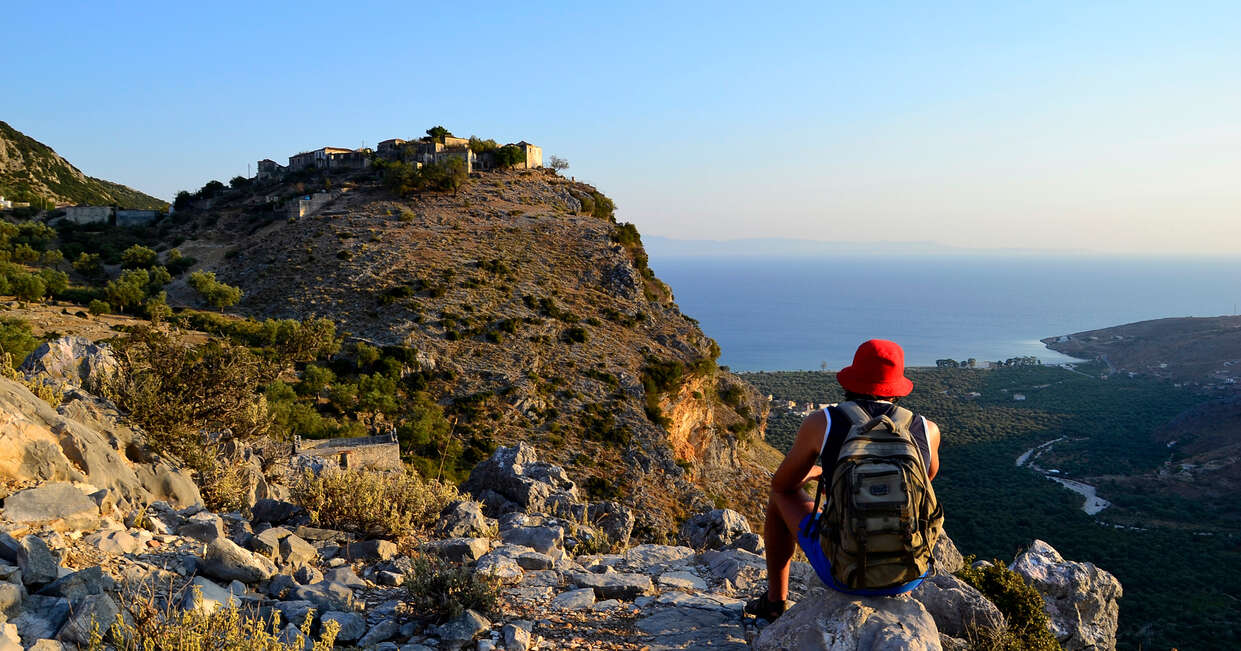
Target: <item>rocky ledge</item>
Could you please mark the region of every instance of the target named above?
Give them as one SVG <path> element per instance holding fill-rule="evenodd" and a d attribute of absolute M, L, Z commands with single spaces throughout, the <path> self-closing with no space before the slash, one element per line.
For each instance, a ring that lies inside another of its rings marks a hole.
<path fill-rule="evenodd" d="M 796 605 L 771 625 L 743 616 L 743 601 L 765 589 L 763 542 L 739 513 L 722 508 L 690 517 L 680 529 L 681 546 L 631 542 L 636 514 L 617 502 L 585 503 L 564 468 L 539 460 L 529 445 L 502 448 L 477 466 L 464 487 L 470 497 L 448 505 L 441 513 L 435 534 L 417 545 L 319 528 L 279 484 L 251 484 L 243 512 L 215 513 L 204 508 L 188 476 L 171 462 L 143 455 L 136 435 L 110 405 L 84 392 L 89 367 L 56 365 L 47 360 L 68 391 L 65 403 L 53 410 L 18 383 L 0 377 L 0 465 L 9 481 L 0 513 L 0 649 L 72 649 L 88 643 L 93 622 L 106 624 L 142 602 L 164 609 L 216 609 L 230 602 L 265 619 L 279 612 L 289 641 L 308 617 L 313 635 L 331 621 L 339 627 L 338 644 L 370 649 L 686 649 L 915 649 L 968 648 L 966 638 L 1007 625 L 997 607 L 954 574 L 964 562 L 949 538 L 943 537 L 936 549 L 936 573 L 917 590 L 902 598 L 852 598 L 824 588 L 807 564 L 793 563 L 791 589 Z M 1037 541 L 1010 566 L 1042 595 L 1053 635 L 1068 649 L 1113 649 L 1121 585 L 1110 574 L 1087 563 L 1066 562 L 1050 545 Z M 499 605 L 488 614 L 468 610 L 446 621 L 429 618 L 403 586 L 421 557 L 436 557 L 446 564 L 501 582 Z"/>

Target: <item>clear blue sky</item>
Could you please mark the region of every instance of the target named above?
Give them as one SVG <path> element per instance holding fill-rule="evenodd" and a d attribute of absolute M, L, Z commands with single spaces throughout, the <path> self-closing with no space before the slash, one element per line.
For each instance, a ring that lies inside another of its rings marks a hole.
<path fill-rule="evenodd" d="M 801 237 L 830 240 L 932 240 L 968 247 L 1091 248 L 1105 251 L 1231 253 L 1241 234 L 1241 5 L 1233 2 L 893 3 L 544 3 L 403 3 L 21 3 L 7 8 L 0 119 L 51 146 L 90 175 L 119 181 L 169 200 L 179 190 L 246 173 L 248 163 L 325 145 L 354 146 L 418 134 L 439 123 L 457 134 L 530 141 L 571 161 L 569 173 L 596 183 L 644 233 L 686 238 Z"/>

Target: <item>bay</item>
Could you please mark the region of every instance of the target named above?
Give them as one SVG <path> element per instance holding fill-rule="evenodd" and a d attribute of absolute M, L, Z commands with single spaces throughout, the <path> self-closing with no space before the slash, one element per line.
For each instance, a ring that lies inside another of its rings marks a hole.
<path fill-rule="evenodd" d="M 931 366 L 939 358 L 995 360 L 1032 355 L 1049 364 L 1072 360 L 1041 345 L 1042 338 L 1154 318 L 1232 314 L 1241 300 L 1241 259 L 1101 258 L 1038 256 L 901 256 L 874 254 L 821 256 L 652 256 L 650 263 L 657 275 L 671 286 L 682 312 L 698 320 L 706 333 L 718 341 L 723 351 L 719 362 L 739 371 L 838 369 L 848 364 L 857 345 L 868 338 L 891 339 L 903 345 L 909 366 Z"/>

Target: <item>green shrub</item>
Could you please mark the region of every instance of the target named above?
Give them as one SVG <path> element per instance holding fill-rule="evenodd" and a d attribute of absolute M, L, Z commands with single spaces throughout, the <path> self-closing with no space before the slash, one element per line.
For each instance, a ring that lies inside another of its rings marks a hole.
<path fill-rule="evenodd" d="M 997 635 L 976 631 L 973 635 L 973 648 L 998 651 L 1058 651 L 1062 648 L 1049 631 L 1047 617 L 1043 609 L 1044 603 L 1039 593 L 1018 574 L 1008 569 L 1006 565 L 997 559 L 987 566 L 977 568 L 971 567 L 974 557 L 966 558 L 965 567 L 955 574 L 986 596 L 1007 618 L 1007 629 Z"/>
<path fill-rule="evenodd" d="M 100 278 L 103 274 L 103 270 L 101 256 L 96 253 L 92 254 L 83 252 L 78 257 L 72 264 L 74 270 L 86 277 L 91 278 Z"/>
<path fill-rule="evenodd" d="M 220 309 L 237 304 L 244 294 L 240 288 L 228 285 L 218 281 L 214 272 L 199 271 L 189 275 L 187 281 L 190 286 L 195 289 L 207 304 Z"/>
<path fill-rule="evenodd" d="M 112 311 L 110 304 L 105 301 L 97 299 L 94 299 L 90 301 L 88 308 L 91 314 L 97 315 L 108 314 Z"/>
<path fill-rule="evenodd" d="M 583 343 L 587 342 L 589 337 L 587 332 L 583 327 L 574 326 L 563 331 L 561 335 L 562 341 L 572 344 L 577 343 Z"/>
<path fill-rule="evenodd" d="M 10 289 L 19 301 L 28 302 L 39 301 L 43 299 L 47 290 L 46 283 L 40 275 L 33 273 L 20 273 L 9 277 L 9 285 Z"/>
<path fill-rule="evenodd" d="M 327 469 L 318 474 L 308 471 L 299 476 L 292 489 L 292 498 L 309 512 L 312 521 L 317 525 L 365 534 L 405 540 L 429 530 L 445 507 L 460 496 L 454 486 L 434 480 L 426 480 L 412 472 L 384 472 L 342 469 Z"/>
<path fill-rule="evenodd" d="M 440 559 L 424 556 L 418 556 L 413 559 L 413 568 L 407 573 L 405 582 L 407 602 L 413 612 L 429 614 L 435 621 L 446 621 L 459 616 L 467 609 L 486 615 L 492 615 L 499 607 L 500 583 L 496 578 L 476 572 L 469 568 L 450 564 Z"/>
<path fill-rule="evenodd" d="M 21 364 L 29 354 L 39 346 L 40 340 L 35 337 L 31 329 L 27 323 L 18 319 L 0 319 L 0 353 L 7 353 L 11 355 L 13 363 L 11 367 L 15 368 Z"/>
<path fill-rule="evenodd" d="M 121 256 L 121 263 L 123 268 L 128 269 L 145 269 L 153 267 L 158 263 L 158 254 L 152 249 L 138 244 L 134 244 L 123 252 Z"/>

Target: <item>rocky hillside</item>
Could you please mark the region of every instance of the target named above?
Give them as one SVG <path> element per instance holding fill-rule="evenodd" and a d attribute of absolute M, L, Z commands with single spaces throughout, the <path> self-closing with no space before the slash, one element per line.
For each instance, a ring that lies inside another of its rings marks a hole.
<path fill-rule="evenodd" d="M 20 132 L 0 120 L 0 194 L 9 199 L 28 201 L 40 199 L 55 203 L 67 203 L 93 205 L 115 205 L 123 208 L 146 209 L 167 209 L 168 203 L 123 185 L 87 176 L 47 146 Z"/>
<path fill-rule="evenodd" d="M 1030 648 L 1024 641 L 1039 639 L 1072 651 L 1114 648 L 1121 585 L 1110 574 L 1090 564 L 1067 561 L 1047 544 L 1036 540 L 1007 567 L 981 562 L 968 569 L 947 535 L 935 547 L 935 575 L 901 598 L 852 598 L 824 589 L 805 562 L 792 564 L 791 597 L 800 602 L 771 625 L 742 615 L 743 601 L 763 588 L 763 543 L 740 514 L 722 508 L 693 517 L 678 530 L 678 545 L 628 543 L 635 514 L 620 503 L 586 501 L 571 472 L 540 459 L 528 444 L 501 448 L 473 469 L 463 496 L 447 495 L 423 516 L 428 527 L 414 537 L 377 535 L 348 520 L 325 521 L 337 509 L 361 514 L 348 504 L 321 502 L 311 509 L 297 468 L 310 461 L 320 478 L 353 473 L 271 448 L 236 448 L 237 464 L 255 469 L 244 486 L 240 512 L 216 513 L 201 507 L 175 467 L 164 468 L 173 493 L 156 491 L 144 473 L 164 462 L 143 460 L 143 435 L 86 390 L 113 373 L 107 350 L 61 343 L 41 349 L 25 366 L 27 383 L 64 387 L 70 399 L 54 411 L 17 381 L 0 377 L 0 421 L 6 434 L 0 461 L 8 471 L 0 519 L 0 649 L 57 649 L 89 647 L 93 622 L 117 648 L 179 648 L 213 630 L 220 648 L 225 638 L 283 651 L 306 648 L 302 635 L 333 638 L 338 646 L 385 650 L 540 649 L 917 649 Z M 20 463 L 57 436 L 62 447 L 43 455 L 50 463 Z M 255 615 L 281 623 L 242 631 L 237 623 Z M 97 454 L 83 457 L 73 443 L 91 437 Z M 363 503 L 365 490 L 335 495 Z M 597 546 L 605 530 L 613 547 Z M 371 481 L 400 481 L 377 473 Z"/>
<path fill-rule="evenodd" d="M 532 443 L 545 457 L 575 469 L 592 495 L 621 497 L 638 506 L 645 535 L 666 536 L 687 514 L 724 502 L 756 518 L 765 502 L 766 469 L 758 457 L 772 453 L 761 441 L 766 405 L 746 383 L 715 367 L 719 347 L 676 307 L 670 290 L 650 272 L 636 229 L 613 220 L 609 201 L 594 188 L 543 170 L 476 173 L 458 192 L 427 192 L 399 199 L 383 187 L 376 172 L 366 171 L 245 187 L 179 210 L 181 250 L 246 293 L 238 309 L 253 317 L 331 318 L 351 339 L 416 351 L 417 365 L 432 376 L 430 391 L 455 419 L 454 433 L 467 448 L 483 450 L 520 441 Z M 313 190 L 329 192 L 332 199 L 309 216 L 288 217 L 290 201 Z M 193 294 L 172 285 L 169 300 L 195 301 Z M 376 429 L 394 419 L 380 416 Z"/>

